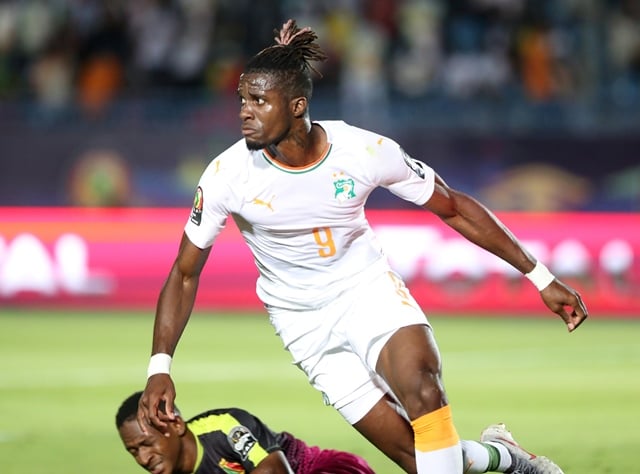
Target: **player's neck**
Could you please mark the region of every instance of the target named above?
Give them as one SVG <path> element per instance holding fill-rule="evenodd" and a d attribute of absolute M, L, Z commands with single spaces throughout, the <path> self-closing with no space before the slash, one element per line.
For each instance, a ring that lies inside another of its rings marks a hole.
<path fill-rule="evenodd" d="M 299 168 L 307 167 L 320 160 L 324 157 L 326 151 L 327 139 L 325 131 L 317 124 L 312 124 L 308 131 L 303 129 L 293 131 L 287 138 L 276 145 L 271 145 L 266 148 L 273 159 L 288 167 Z"/>
<path fill-rule="evenodd" d="M 187 430 L 183 437 L 181 455 L 181 460 L 178 473 L 191 474 L 198 468 L 197 463 L 199 459 L 198 452 L 198 444 L 199 442 L 195 435 L 189 430 Z"/>

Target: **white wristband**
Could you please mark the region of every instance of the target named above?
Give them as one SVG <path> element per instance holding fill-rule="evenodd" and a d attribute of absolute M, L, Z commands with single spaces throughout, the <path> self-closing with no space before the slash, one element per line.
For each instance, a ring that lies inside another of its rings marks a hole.
<path fill-rule="evenodd" d="M 555 277 L 548 269 L 544 264 L 538 261 L 532 271 L 524 275 L 534 284 L 538 291 L 541 291 L 551 284 Z"/>
<path fill-rule="evenodd" d="M 163 353 L 156 353 L 151 356 L 148 367 L 147 374 L 147 378 L 157 374 L 169 374 L 172 360 L 172 358 L 169 354 Z"/>

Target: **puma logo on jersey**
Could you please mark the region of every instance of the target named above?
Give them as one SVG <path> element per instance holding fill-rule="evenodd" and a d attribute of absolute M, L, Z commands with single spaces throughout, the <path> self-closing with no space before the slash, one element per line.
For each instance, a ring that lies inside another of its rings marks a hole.
<path fill-rule="evenodd" d="M 349 177 L 344 178 L 340 177 L 335 179 L 333 183 L 335 191 L 334 196 L 339 202 L 343 202 L 356 196 L 354 188 L 355 188 L 355 183 L 353 179 Z M 343 176 L 343 173 L 341 173 L 337 176 Z"/>
<path fill-rule="evenodd" d="M 274 210 L 271 204 L 275 196 L 274 194 L 269 201 L 265 201 L 257 197 L 253 199 L 252 203 L 261 206 L 263 206 L 269 209 L 273 212 L 274 212 Z"/>

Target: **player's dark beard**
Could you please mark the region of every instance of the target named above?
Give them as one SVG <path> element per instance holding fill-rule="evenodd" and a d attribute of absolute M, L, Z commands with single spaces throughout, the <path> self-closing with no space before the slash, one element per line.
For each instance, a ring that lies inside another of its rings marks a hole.
<path fill-rule="evenodd" d="M 270 144 L 266 143 L 245 139 L 245 143 L 248 150 L 253 151 L 258 151 L 264 148 Z"/>
<path fill-rule="evenodd" d="M 247 138 L 245 138 L 245 143 L 248 150 L 253 151 L 257 151 L 261 150 L 270 146 L 276 146 L 289 134 L 289 129 L 287 129 L 279 136 L 275 139 L 270 141 L 262 141 L 250 140 Z"/>

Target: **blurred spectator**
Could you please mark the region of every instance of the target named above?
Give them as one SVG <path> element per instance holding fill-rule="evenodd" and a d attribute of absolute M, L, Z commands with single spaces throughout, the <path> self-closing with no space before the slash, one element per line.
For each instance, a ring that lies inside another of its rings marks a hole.
<path fill-rule="evenodd" d="M 18 86 L 19 72 L 19 67 L 15 64 L 17 54 L 16 50 L 18 19 L 18 11 L 17 6 L 11 3 L 0 4 L 0 98 L 6 97 L 15 93 Z"/>
<path fill-rule="evenodd" d="M 74 57 L 69 46 L 68 38 L 63 32 L 51 41 L 32 62 L 29 72 L 29 83 L 32 88 L 36 98 L 43 109 L 43 113 L 53 116 L 64 112 L 69 105 L 73 97 L 74 85 Z"/>
<path fill-rule="evenodd" d="M 398 32 L 396 43 L 391 59 L 391 80 L 395 90 L 402 95 L 413 97 L 421 96 L 429 92 L 434 86 L 442 56 L 442 42 L 441 35 L 443 15 L 443 2 L 435 0 L 420 1 L 416 0 L 408 0 L 399 7 L 397 12 Z"/>
<path fill-rule="evenodd" d="M 576 90 L 575 77 L 571 68 L 573 55 L 578 55 L 579 51 L 571 51 L 571 29 L 569 24 L 557 24 L 557 20 L 564 17 L 563 7 L 555 6 L 553 15 L 544 14 L 543 1 L 535 6 L 531 5 L 527 10 L 523 25 L 519 32 L 516 47 L 516 53 L 523 89 L 528 97 L 534 101 L 546 101 L 570 96 Z"/>
<path fill-rule="evenodd" d="M 122 85 L 123 77 L 123 67 L 117 56 L 111 53 L 96 54 L 86 61 L 79 73 L 78 84 L 79 101 L 82 108 L 90 117 L 94 117 L 99 116 L 115 97 Z"/>
<path fill-rule="evenodd" d="M 127 6 L 128 32 L 131 38 L 133 52 L 132 61 L 132 77 L 133 85 L 139 89 L 155 86 L 165 86 L 170 85 L 171 69 L 171 53 L 179 35 L 180 19 L 176 3 L 164 0 L 140 0 L 133 2 L 129 2 Z"/>
<path fill-rule="evenodd" d="M 32 0 L 20 4 L 20 9 L 17 33 L 19 42 L 18 46 L 28 57 L 35 57 L 42 51 L 49 40 L 54 36 L 56 28 L 59 24 L 57 15 L 59 12 L 54 10 L 54 4 L 43 0 Z"/>
<path fill-rule="evenodd" d="M 363 126 L 367 124 L 375 129 L 380 129 L 385 127 L 389 118 L 388 88 L 386 73 L 383 61 L 383 56 L 388 47 L 387 38 L 379 27 L 361 21 L 355 16 L 352 23 L 349 27 L 349 35 L 345 42 L 343 55 L 344 59 L 340 80 L 340 93 L 343 119 L 356 125 Z"/>
<path fill-rule="evenodd" d="M 99 118 L 124 89 L 125 83 L 125 70 L 129 55 L 129 44 L 126 35 L 123 10 L 113 3 L 105 3 L 94 0 L 75 0 L 70 4 L 69 26 L 75 30 L 78 44 L 78 61 L 76 77 L 77 100 L 82 111 L 90 118 Z"/>
<path fill-rule="evenodd" d="M 617 71 L 624 71 L 640 73 L 640 1 L 636 0 L 620 0 L 614 3 L 608 19 L 608 32 L 609 50 L 612 63 Z"/>
<path fill-rule="evenodd" d="M 615 0 L 612 4 L 606 23 L 608 53 L 612 69 L 612 87 L 614 94 L 614 99 L 623 106 L 634 102 L 640 92 L 640 0 Z"/>
<path fill-rule="evenodd" d="M 494 5 L 470 0 L 466 2 L 455 2 L 448 8 L 445 34 L 446 46 L 446 58 L 443 63 L 442 72 L 444 90 L 452 96 L 466 98 L 475 96 L 498 95 L 502 92 L 512 79 L 509 57 L 509 32 L 501 26 L 502 11 Z"/>
<path fill-rule="evenodd" d="M 9 53 L 13 56 L 12 65 L 16 67 L 15 75 L 23 80 L 26 87 L 21 87 L 17 90 L 29 90 L 43 107 L 43 114 L 49 116 L 58 112 L 66 105 L 72 94 L 74 50 L 68 48 L 68 36 L 61 26 L 63 12 L 52 3 L 43 1 L 31 1 L 15 5 L 13 12 L 6 6 L 3 13 L 8 13 L 9 17 L 6 22 L 16 22 L 11 28 L 15 37 L 12 43 L 15 50 Z"/>

